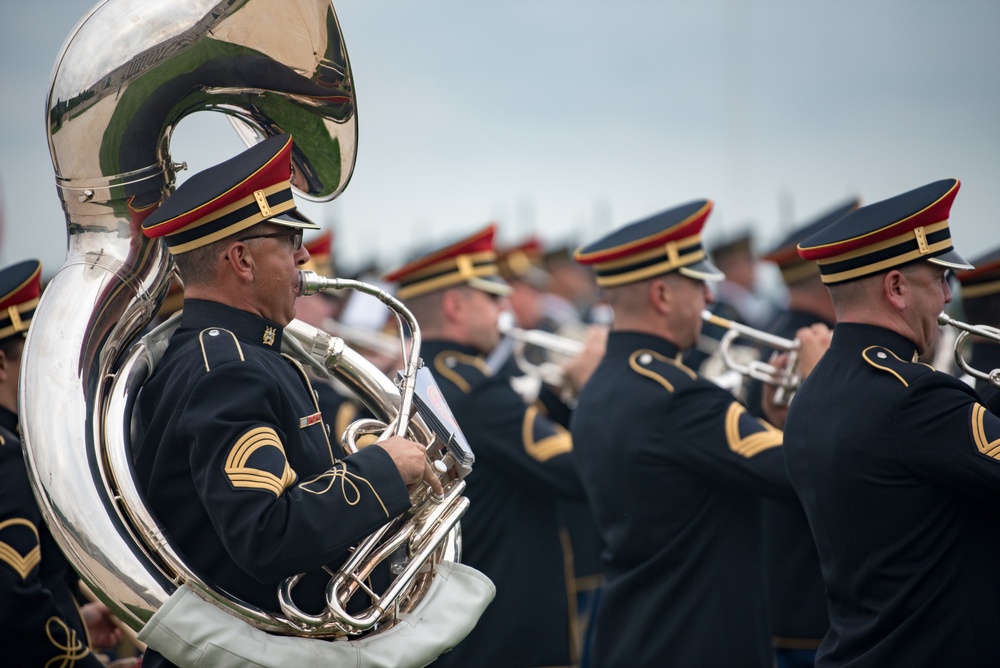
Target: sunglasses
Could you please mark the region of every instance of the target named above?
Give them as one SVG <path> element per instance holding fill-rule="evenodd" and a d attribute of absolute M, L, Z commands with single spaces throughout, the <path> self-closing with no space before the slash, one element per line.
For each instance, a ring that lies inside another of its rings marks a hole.
<path fill-rule="evenodd" d="M 292 232 L 278 232 L 255 235 L 244 237 L 239 241 L 244 241 L 252 239 L 265 238 L 283 238 L 288 240 L 291 244 L 294 251 L 298 251 L 303 246 L 303 234 L 301 230 L 299 230 Z"/>

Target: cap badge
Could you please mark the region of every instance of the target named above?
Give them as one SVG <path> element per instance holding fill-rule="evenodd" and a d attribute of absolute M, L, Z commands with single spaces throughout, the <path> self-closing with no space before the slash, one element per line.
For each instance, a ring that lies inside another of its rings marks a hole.
<path fill-rule="evenodd" d="M 262 216 L 267 217 L 271 216 L 272 212 L 270 208 L 265 194 L 263 190 L 255 190 L 253 194 L 255 198 Z"/>
<path fill-rule="evenodd" d="M 914 232 L 918 246 L 919 251 L 921 255 L 928 253 L 929 249 L 927 241 L 924 227 L 921 226 L 914 229 Z"/>
<path fill-rule="evenodd" d="M 665 249 L 668 260 L 671 267 L 676 267 L 679 262 L 680 256 L 678 251 L 677 242 L 673 241 L 665 243 Z"/>
<path fill-rule="evenodd" d="M 472 278 L 474 275 L 474 266 L 471 257 L 467 255 L 459 255 L 456 259 L 456 263 L 460 277 L 464 279 Z"/>
<path fill-rule="evenodd" d="M 14 332 L 20 332 L 27 329 L 20 317 L 20 314 L 15 306 L 9 306 L 7 310 L 11 320 L 12 327 Z"/>

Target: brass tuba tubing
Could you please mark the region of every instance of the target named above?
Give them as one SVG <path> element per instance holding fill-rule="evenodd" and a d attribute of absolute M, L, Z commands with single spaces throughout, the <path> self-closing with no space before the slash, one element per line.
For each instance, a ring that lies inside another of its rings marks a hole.
<path fill-rule="evenodd" d="M 775 402 L 779 405 L 787 405 L 801 381 L 797 368 L 797 360 L 800 343 L 797 339 L 786 339 L 716 315 L 705 309 L 700 316 L 704 322 L 722 327 L 727 330 L 719 344 L 719 351 L 727 367 L 743 375 L 776 387 Z M 743 338 L 771 347 L 788 354 L 787 365 L 783 369 L 757 359 L 744 364 L 739 363 L 731 353 L 731 347 L 736 340 Z"/>
<path fill-rule="evenodd" d="M 179 122 L 192 113 L 214 111 L 228 115 L 247 143 L 284 131 L 295 139 L 293 187 L 306 198 L 325 202 L 343 192 L 354 168 L 357 134 L 353 77 L 334 8 L 328 0 L 245 0 L 219 3 L 201 0 L 103 0 L 79 22 L 65 43 L 53 70 L 45 111 L 50 153 L 67 226 L 67 257 L 42 296 L 26 338 L 18 396 L 27 472 L 43 517 L 57 543 L 86 585 L 128 626 L 139 631 L 182 584 L 252 626 L 273 633 L 342 638 L 358 631 L 340 627 L 302 630 L 296 620 L 250 606 L 201 581 L 172 548 L 131 478 L 129 415 L 139 388 L 162 352 L 163 340 L 139 337 L 167 293 L 175 269 L 162 240 L 145 238 L 140 223 L 173 189 L 178 166 L 169 155 L 170 138 Z M 394 421 L 393 432 L 405 432 L 413 408 L 387 377 L 341 342 L 293 320 L 285 332 L 321 365 L 333 363 L 376 415 Z M 414 414 L 409 429 L 432 435 Z M 416 589 L 406 605 L 420 602 Z"/>
<path fill-rule="evenodd" d="M 963 353 L 965 344 L 971 334 L 1000 344 L 1000 329 L 984 325 L 974 325 L 959 321 L 943 313 L 938 316 L 938 323 L 943 326 L 951 326 L 961 331 L 954 344 L 954 356 L 956 364 L 968 375 L 986 381 L 994 387 L 1000 388 L 1000 368 L 994 369 L 988 372 L 972 367 L 966 360 Z"/>
<path fill-rule="evenodd" d="M 395 435 L 402 436 L 406 434 L 408 420 L 412 410 L 413 395 L 415 387 L 416 373 L 420 366 L 420 352 L 421 340 L 419 327 L 414 316 L 403 303 L 384 290 L 376 286 L 359 281 L 348 279 L 322 277 L 311 271 L 300 271 L 300 296 L 307 296 L 323 291 L 335 291 L 351 289 L 376 297 L 405 322 L 410 333 L 410 354 L 404 357 L 404 366 L 401 385 L 402 403 L 392 430 Z"/>

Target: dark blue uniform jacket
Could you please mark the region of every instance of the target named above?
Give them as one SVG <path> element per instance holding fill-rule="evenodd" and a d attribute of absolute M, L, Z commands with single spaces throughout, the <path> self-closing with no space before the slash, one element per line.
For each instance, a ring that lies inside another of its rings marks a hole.
<path fill-rule="evenodd" d="M 463 561 L 487 574 L 496 585 L 496 597 L 467 639 L 437 661 L 434 666 L 514 668 L 532 666 L 568 666 L 573 662 L 570 631 L 570 602 L 567 586 L 568 571 L 560 535 L 555 500 L 561 496 L 583 499 L 583 492 L 572 459 L 572 442 L 568 431 L 548 419 L 536 406 L 527 406 L 510 384 L 510 374 L 491 375 L 482 356 L 470 348 L 443 341 L 425 341 L 421 352 L 477 458 L 473 470 L 467 479 L 470 507 L 463 520 Z"/>
<path fill-rule="evenodd" d="M 279 353 L 283 328 L 258 316 L 213 302 L 186 299 L 180 327 L 174 334 L 163 358 L 142 390 L 137 403 L 138 435 L 135 444 L 136 472 L 153 510 L 188 563 L 212 583 L 255 605 L 277 611 L 277 584 L 296 573 L 309 573 L 294 590 L 300 608 L 314 613 L 323 607 L 324 564 L 340 567 L 347 548 L 410 506 L 408 492 L 391 458 L 381 447 L 371 447 L 346 457 L 337 442 L 331 443 L 312 388 L 300 365 Z"/>
<path fill-rule="evenodd" d="M 795 502 L 781 452 L 781 432 L 752 416 L 730 393 L 681 364 L 677 347 L 665 339 L 642 333 L 612 331 L 604 358 L 582 391 L 571 422 L 575 454 L 605 547 L 602 561 L 605 579 L 594 643 L 594 665 L 603 668 L 659 668 L 663 666 L 771 666 L 771 630 L 765 604 L 759 510 L 760 496 L 769 494 Z"/>
<path fill-rule="evenodd" d="M 895 332 L 869 325 L 837 323 L 832 345 L 795 396 L 786 425 L 785 447 L 789 473 L 804 506 L 819 552 L 830 603 L 830 629 L 818 652 L 817 666 L 996 666 L 1000 660 L 1000 568 L 1000 420 L 984 406 L 973 389 L 949 375 L 913 361 L 916 346 Z"/>
<path fill-rule="evenodd" d="M 86 668 L 98 668 L 103 665 L 90 651 L 87 632 L 78 608 L 79 579 L 68 563 L 43 521 L 28 479 L 21 443 L 16 434 L 17 416 L 0 407 L 0 665 L 29 668 L 48 665 L 71 665 Z"/>

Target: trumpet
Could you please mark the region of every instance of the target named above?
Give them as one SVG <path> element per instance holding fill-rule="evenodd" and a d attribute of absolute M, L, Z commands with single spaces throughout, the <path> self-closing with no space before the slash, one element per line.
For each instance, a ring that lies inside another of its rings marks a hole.
<path fill-rule="evenodd" d="M 584 342 L 573 338 L 541 330 L 527 330 L 515 326 L 510 313 L 501 314 L 498 324 L 500 332 L 513 341 L 512 354 L 519 368 L 526 374 L 554 387 L 570 390 L 568 379 L 561 365 L 547 360 L 537 364 L 527 360 L 526 351 L 532 347 L 542 349 L 550 353 L 567 358 L 577 357 L 584 349 Z"/>
<path fill-rule="evenodd" d="M 786 339 L 716 315 L 705 309 L 701 315 L 704 322 L 716 325 L 727 330 L 720 341 L 718 351 L 728 368 L 742 375 L 776 387 L 774 400 L 777 405 L 786 406 L 802 380 L 797 366 L 800 343 L 797 339 Z M 745 339 L 774 348 L 789 355 L 785 368 L 779 368 L 773 365 L 756 359 L 742 363 L 738 361 L 732 351 L 733 343 L 739 339 Z"/>
<path fill-rule="evenodd" d="M 993 387 L 1000 388 L 1000 368 L 994 369 L 988 372 L 972 367 L 965 359 L 963 353 L 965 344 L 971 334 L 996 342 L 1000 344 L 1000 329 L 984 325 L 973 325 L 959 321 L 943 313 L 937 319 L 940 325 L 946 325 L 961 330 L 954 342 L 954 356 L 956 364 L 967 374 L 975 378 L 988 382 Z"/>

